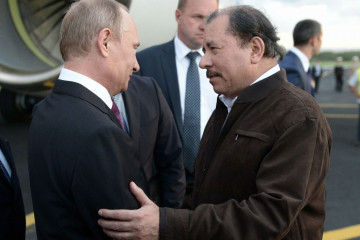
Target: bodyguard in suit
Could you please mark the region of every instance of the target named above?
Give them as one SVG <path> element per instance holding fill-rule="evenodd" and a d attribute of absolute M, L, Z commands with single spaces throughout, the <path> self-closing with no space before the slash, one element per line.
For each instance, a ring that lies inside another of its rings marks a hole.
<path fill-rule="evenodd" d="M 217 96 L 207 78 L 205 70 L 199 68 L 198 65 L 202 55 L 202 45 L 204 34 L 205 21 L 208 15 L 218 8 L 218 0 L 179 0 L 178 7 L 175 13 L 176 20 L 178 25 L 177 33 L 174 39 L 166 43 L 148 48 L 138 53 L 137 58 L 140 65 L 139 75 L 149 76 L 153 77 L 159 85 L 172 111 L 183 143 L 184 151 L 184 161 L 185 165 L 187 182 L 193 182 L 193 162 L 197 153 L 200 140 L 207 121 L 215 108 Z"/>
<path fill-rule="evenodd" d="M 18 178 L 15 167 L 14 161 L 10 147 L 9 143 L 7 141 L 0 137 L 0 214 L 0 239 L 4 239 L 25 240 L 25 216 L 22 195 Z"/>
<path fill-rule="evenodd" d="M 170 109 L 160 89 L 153 78 L 134 75 L 131 78 L 127 91 L 116 95 L 114 100 L 119 107 L 122 118 L 125 126 L 127 126 L 129 136 L 131 137 L 135 144 L 139 158 L 144 168 L 147 179 L 150 185 L 150 195 L 152 200 L 161 206 L 177 208 L 181 206 L 185 193 L 185 175 L 182 154 L 182 146 L 174 119 Z"/>
<path fill-rule="evenodd" d="M 138 147 L 126 132 L 118 109 L 111 97 L 127 89 L 130 76 L 139 69 L 135 54 L 139 41 L 136 26 L 129 14 L 124 10 L 121 4 L 113 0 L 82 0 L 73 4 L 63 19 L 60 35 L 60 50 L 65 63 L 51 94 L 35 107 L 30 128 L 28 147 L 29 172 L 38 239 L 108 239 L 97 224 L 97 212 L 99 208 L 106 206 L 110 208 L 121 207 L 128 209 L 138 209 L 139 205 L 129 190 L 129 182 L 133 181 L 142 186 L 148 191 L 148 184 L 140 161 L 137 155 Z"/>
<path fill-rule="evenodd" d="M 280 63 L 280 67 L 285 69 L 288 81 L 292 83 L 296 86 L 304 90 L 313 96 L 314 96 L 314 90 L 311 84 L 311 80 L 310 59 L 314 56 L 318 55 L 321 47 L 322 41 L 322 31 L 321 24 L 314 20 L 306 19 L 308 20 L 303 20 L 297 23 L 293 31 L 294 47 L 290 49 L 283 59 Z"/>

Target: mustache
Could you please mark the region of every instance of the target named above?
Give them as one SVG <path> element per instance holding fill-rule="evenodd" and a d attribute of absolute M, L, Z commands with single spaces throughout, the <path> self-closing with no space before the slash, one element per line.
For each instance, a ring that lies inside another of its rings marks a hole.
<path fill-rule="evenodd" d="M 220 77 L 223 76 L 219 73 L 208 70 L 207 69 L 206 74 L 207 78 L 216 77 Z"/>

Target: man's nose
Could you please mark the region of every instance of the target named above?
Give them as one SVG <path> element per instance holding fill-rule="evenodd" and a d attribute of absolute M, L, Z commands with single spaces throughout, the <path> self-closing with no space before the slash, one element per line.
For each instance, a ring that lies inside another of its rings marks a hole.
<path fill-rule="evenodd" d="M 199 26 L 200 29 L 203 30 L 205 29 L 206 22 L 206 18 L 203 18 Z"/>
<path fill-rule="evenodd" d="M 133 70 L 133 72 L 138 72 L 140 69 L 140 67 L 136 58 L 135 64 Z"/>
<path fill-rule="evenodd" d="M 211 67 L 211 62 L 207 54 L 205 53 L 202 57 L 199 63 L 199 67 L 203 69 L 207 69 L 210 65 Z"/>

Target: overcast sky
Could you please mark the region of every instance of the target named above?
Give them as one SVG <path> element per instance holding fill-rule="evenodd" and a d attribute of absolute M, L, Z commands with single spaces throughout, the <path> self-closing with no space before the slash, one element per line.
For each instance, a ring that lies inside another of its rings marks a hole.
<path fill-rule="evenodd" d="M 309 18 L 319 21 L 322 25 L 323 29 L 323 40 L 322 51 L 327 50 L 334 50 L 338 51 L 347 50 L 355 50 L 360 51 L 360 0 L 220 0 L 220 7 L 243 4 L 251 5 L 265 13 L 265 14 L 275 26 L 281 39 L 280 42 L 287 50 L 293 46 L 292 33 L 294 26 L 301 20 Z M 177 27 L 175 19 L 175 11 L 177 6 L 178 0 L 133 0 L 131 5 L 130 12 L 134 19 L 137 25 L 141 43 L 139 50 L 157 44 L 165 42 L 174 37 Z"/>
<path fill-rule="evenodd" d="M 323 41 L 322 50 L 360 50 L 360 0 L 279 0 L 220 0 L 221 6 L 227 6 L 237 4 L 246 4 L 251 5 L 265 13 L 266 15 L 276 27 L 281 39 L 280 43 L 288 49 L 292 46 L 292 30 L 298 21 L 309 18 L 319 21 L 322 25 L 323 31 Z"/>

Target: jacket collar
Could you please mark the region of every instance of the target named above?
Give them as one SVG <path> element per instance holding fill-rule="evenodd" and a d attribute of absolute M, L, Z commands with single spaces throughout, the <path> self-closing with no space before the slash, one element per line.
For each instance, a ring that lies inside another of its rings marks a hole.
<path fill-rule="evenodd" d="M 284 69 L 281 69 L 280 71 L 266 78 L 261 81 L 249 86 L 240 92 L 237 99 L 235 103 L 248 102 L 256 100 L 263 98 L 286 81 L 286 73 Z"/>
<path fill-rule="evenodd" d="M 96 95 L 92 92 L 80 84 L 78 83 L 68 81 L 56 80 L 55 83 L 53 90 L 53 93 L 68 95 L 81 99 L 89 103 L 100 110 L 101 111 L 109 116 L 113 122 L 114 122 L 121 128 L 122 128 L 119 122 L 116 117 L 112 112 L 110 108 Z"/>

